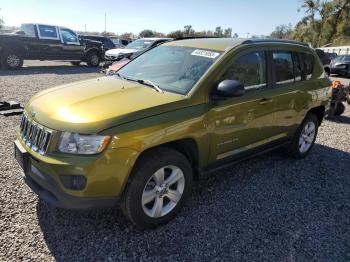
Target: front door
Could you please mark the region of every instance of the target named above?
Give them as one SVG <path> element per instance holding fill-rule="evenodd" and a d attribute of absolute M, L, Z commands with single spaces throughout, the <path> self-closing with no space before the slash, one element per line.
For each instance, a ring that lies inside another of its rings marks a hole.
<path fill-rule="evenodd" d="M 245 94 L 240 97 L 228 98 L 221 101 L 212 102 L 212 108 L 208 114 L 208 120 L 207 127 L 211 132 L 211 151 L 210 162 L 221 159 L 241 153 L 267 143 L 276 139 L 277 132 L 274 128 L 274 124 L 275 102 L 272 95 L 274 90 L 269 86 L 267 75 L 267 53 L 263 51 L 247 51 L 231 59 L 233 63 L 223 72 L 222 80 L 228 79 L 240 81 L 245 87 Z"/>
<path fill-rule="evenodd" d="M 67 28 L 60 27 L 59 30 L 61 38 L 62 46 L 60 55 L 61 59 L 74 60 L 80 60 L 83 58 L 84 54 L 84 46 L 81 44 L 77 35 L 75 32 Z"/>

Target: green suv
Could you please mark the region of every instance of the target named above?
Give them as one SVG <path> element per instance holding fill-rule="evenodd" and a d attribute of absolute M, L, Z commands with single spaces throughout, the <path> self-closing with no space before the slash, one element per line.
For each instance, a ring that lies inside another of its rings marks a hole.
<path fill-rule="evenodd" d="M 197 180 L 201 173 L 283 145 L 289 154 L 296 158 L 303 158 L 309 153 L 314 143 L 319 126 L 329 109 L 330 80 L 325 76 L 321 62 L 314 51 L 306 45 L 294 41 L 204 38 L 168 42 L 145 53 L 123 67 L 115 75 L 56 87 L 43 91 L 32 97 L 26 106 L 15 144 L 15 156 L 24 172 L 24 180 L 44 201 L 61 208 L 82 208 L 103 207 L 119 205 L 128 219 L 139 228 L 151 228 L 167 222 L 173 218 L 185 204 L 191 192 L 193 181 Z"/>

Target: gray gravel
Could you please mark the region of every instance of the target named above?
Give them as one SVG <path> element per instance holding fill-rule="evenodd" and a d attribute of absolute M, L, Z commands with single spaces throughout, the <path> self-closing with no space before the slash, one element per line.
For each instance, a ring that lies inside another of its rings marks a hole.
<path fill-rule="evenodd" d="M 332 121 L 325 121 L 320 129 L 317 143 L 312 152 L 306 159 L 297 161 L 289 158 L 277 151 L 250 160 L 203 177 L 194 190 L 193 195 L 184 209 L 171 223 L 155 230 L 140 232 L 129 225 L 117 209 L 88 211 L 71 211 L 52 208 L 37 198 L 22 181 L 19 168 L 13 158 L 14 129 L 19 123 L 20 117 L 0 117 L 0 153 L 1 157 L 0 176 L 0 261 L 113 261 L 122 260 L 161 261 L 165 260 L 176 261 L 219 261 L 223 260 L 234 261 L 250 260 L 259 261 L 350 261 L 350 111 L 348 106 L 345 115 Z M 26 63 L 32 66 L 14 72 L 0 71 L 0 100 L 16 99 L 23 103 L 28 101 L 29 97 L 38 91 L 55 85 L 99 76 L 97 70 L 84 67 L 72 67 L 64 63 L 42 62 Z"/>

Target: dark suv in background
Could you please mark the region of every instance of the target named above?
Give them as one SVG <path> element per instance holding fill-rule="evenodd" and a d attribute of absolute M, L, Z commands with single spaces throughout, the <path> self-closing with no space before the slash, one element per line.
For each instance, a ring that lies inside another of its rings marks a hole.
<path fill-rule="evenodd" d="M 80 35 L 81 38 L 85 40 L 85 39 L 90 40 L 98 41 L 102 43 L 103 48 L 105 51 L 111 49 L 116 48 L 116 46 L 112 40 L 112 39 L 109 38 L 104 36 L 88 35 Z"/>

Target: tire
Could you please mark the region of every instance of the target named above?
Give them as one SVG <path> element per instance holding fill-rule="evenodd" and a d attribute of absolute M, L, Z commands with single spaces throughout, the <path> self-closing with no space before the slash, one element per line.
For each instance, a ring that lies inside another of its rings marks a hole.
<path fill-rule="evenodd" d="M 81 62 L 79 61 L 71 61 L 70 63 L 75 66 L 79 66 Z"/>
<path fill-rule="evenodd" d="M 15 51 L 5 51 L 1 56 L 1 64 L 7 69 L 17 69 L 22 67 L 23 65 L 23 60 L 22 55 Z"/>
<path fill-rule="evenodd" d="M 100 58 L 97 52 L 89 52 L 86 57 L 86 62 L 89 67 L 98 67 L 100 63 Z"/>
<path fill-rule="evenodd" d="M 192 168 L 186 157 L 177 151 L 169 148 L 159 148 L 150 151 L 144 155 L 140 157 L 130 177 L 122 198 L 121 204 L 121 208 L 125 216 L 136 226 L 141 229 L 148 229 L 156 227 L 171 221 L 181 209 L 185 203 L 191 192 L 193 180 Z M 172 202 L 168 196 L 172 196 L 173 200 Z"/>
<path fill-rule="evenodd" d="M 343 103 L 339 102 L 337 105 L 336 110 L 335 108 L 334 114 L 335 116 L 339 116 L 343 114 L 345 110 L 345 105 Z"/>
<path fill-rule="evenodd" d="M 287 149 L 287 153 L 294 158 L 299 159 L 305 158 L 311 150 L 314 145 L 315 140 L 317 136 L 318 129 L 319 123 L 318 124 L 318 119 L 314 114 L 310 113 L 308 114 L 307 114 L 305 118 L 294 135 L 292 140 L 291 143 Z M 309 136 L 308 132 L 310 132 Z M 304 136 L 304 138 L 301 137 Z"/>

